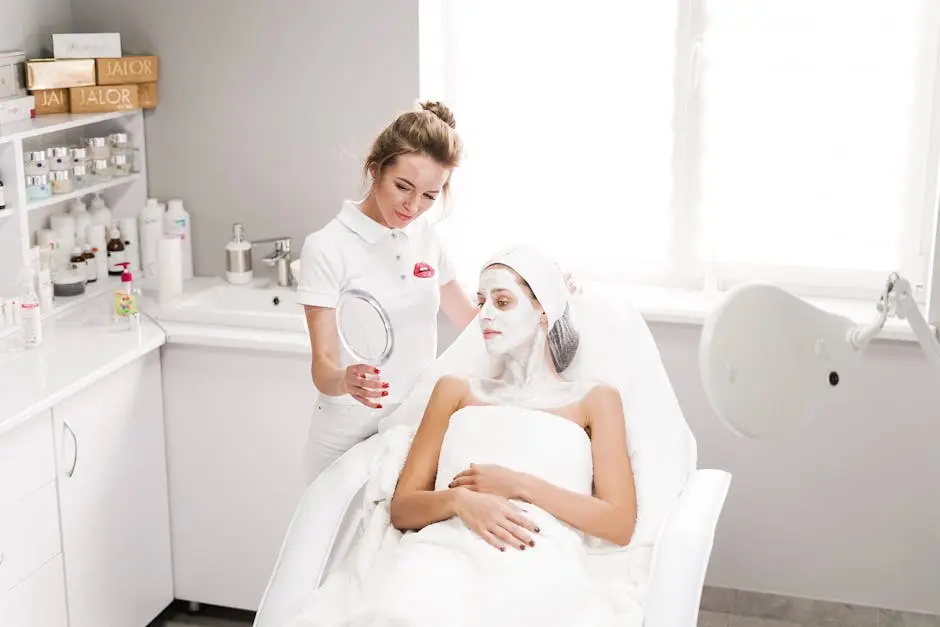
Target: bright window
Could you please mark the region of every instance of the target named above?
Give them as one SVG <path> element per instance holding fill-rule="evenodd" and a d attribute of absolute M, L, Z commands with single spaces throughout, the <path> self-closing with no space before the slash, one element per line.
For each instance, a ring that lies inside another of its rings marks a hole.
<path fill-rule="evenodd" d="M 423 96 L 443 99 L 454 111 L 468 153 L 453 183 L 458 204 L 440 227 L 464 278 L 473 284 L 484 257 L 504 245 L 527 240 L 552 251 L 561 263 L 585 280 L 610 279 L 695 288 L 758 278 L 774 280 L 801 292 L 852 295 L 880 291 L 889 272 L 899 269 L 916 285 L 926 280 L 936 161 L 932 114 L 935 85 L 937 16 L 930 0 L 625 1 L 602 0 L 556 3 L 513 0 L 475 0 L 438 3 L 422 13 Z"/>

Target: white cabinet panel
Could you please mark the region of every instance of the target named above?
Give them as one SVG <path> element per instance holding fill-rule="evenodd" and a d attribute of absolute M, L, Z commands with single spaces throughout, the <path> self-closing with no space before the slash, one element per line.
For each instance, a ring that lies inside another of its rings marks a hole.
<path fill-rule="evenodd" d="M 302 455 L 316 391 L 310 379 L 309 356 L 270 352 L 170 345 L 163 347 L 168 459 L 170 486 L 175 594 L 180 599 L 256 611 L 274 567 L 287 527 L 305 489 L 302 470 Z"/>
<path fill-rule="evenodd" d="M 44 487 L 12 506 L 4 509 L 4 515 L 0 522 L 0 594 L 7 592 L 35 572 L 61 552 L 61 548 L 56 486 L 55 482 L 51 481 Z M 49 449 L 53 448 L 50 435 Z"/>
<path fill-rule="evenodd" d="M 4 519 L 11 507 L 55 478 L 55 466 L 52 430 L 51 411 L 46 411 L 29 419 L 11 430 L 0 435 L 0 520 Z"/>
<path fill-rule="evenodd" d="M 63 556 L 59 555 L 34 574 L 7 593 L 0 593 L 0 624 L 4 627 L 69 627 L 67 616 L 63 572 Z"/>
<path fill-rule="evenodd" d="M 61 403 L 53 409 L 54 431 L 58 455 L 60 504 L 70 627 L 144 627 L 173 600 L 161 376 L 159 354 L 156 350 Z"/>

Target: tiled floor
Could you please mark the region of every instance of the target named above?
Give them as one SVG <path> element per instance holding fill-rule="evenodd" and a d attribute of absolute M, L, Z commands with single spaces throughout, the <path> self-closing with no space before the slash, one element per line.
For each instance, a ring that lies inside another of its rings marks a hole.
<path fill-rule="evenodd" d="M 190 614 L 184 605 L 174 605 L 148 627 L 250 627 L 253 616 L 249 613 L 207 607 L 195 614 Z M 699 616 L 698 627 L 815 627 L 801 625 L 796 623 L 765 618 L 748 617 L 718 612 L 702 611 Z"/>

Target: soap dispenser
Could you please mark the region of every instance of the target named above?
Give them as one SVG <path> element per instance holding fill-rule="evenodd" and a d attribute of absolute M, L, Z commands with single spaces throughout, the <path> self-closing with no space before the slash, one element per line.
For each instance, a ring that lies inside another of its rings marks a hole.
<path fill-rule="evenodd" d="M 243 285 L 251 282 L 253 275 L 251 252 L 252 244 L 244 238 L 243 225 L 237 222 L 233 226 L 233 238 L 226 246 L 226 280 L 232 285 Z"/>
<path fill-rule="evenodd" d="M 132 272 L 128 269 L 129 263 L 125 261 L 118 264 L 122 269 L 120 287 L 114 291 L 114 319 L 118 324 L 123 325 L 132 330 L 139 327 L 139 298 L 141 293 L 140 289 L 133 286 L 133 279 Z"/>

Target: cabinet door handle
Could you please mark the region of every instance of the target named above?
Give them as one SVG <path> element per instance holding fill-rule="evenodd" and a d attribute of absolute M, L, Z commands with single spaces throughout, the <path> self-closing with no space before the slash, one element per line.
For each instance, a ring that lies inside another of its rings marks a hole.
<path fill-rule="evenodd" d="M 72 477 L 75 470 L 77 464 L 78 454 L 78 447 L 77 438 L 74 432 L 70 426 L 67 421 L 63 420 L 63 425 L 64 429 L 68 431 L 71 436 L 73 440 L 74 448 L 74 454 L 72 464 L 70 468 L 66 473 L 66 477 Z"/>

